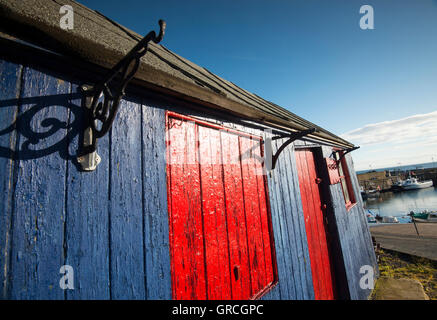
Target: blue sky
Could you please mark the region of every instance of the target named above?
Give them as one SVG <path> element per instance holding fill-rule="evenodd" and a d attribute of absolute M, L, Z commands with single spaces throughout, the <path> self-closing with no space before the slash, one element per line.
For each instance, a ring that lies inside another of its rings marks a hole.
<path fill-rule="evenodd" d="M 158 30 L 157 21 L 161 18 L 167 21 L 167 32 L 163 42 L 167 48 L 252 92 L 280 105 L 301 116 L 361 146 L 354 154 L 355 165 L 358 170 L 403 164 L 437 161 L 437 114 L 433 113 L 437 108 L 437 0 L 396 0 L 358 1 L 354 0 L 332 1 L 255 0 L 211 1 L 190 0 L 178 1 L 148 1 L 132 0 L 114 1 L 80 0 L 78 1 L 143 35 L 152 29 Z M 361 30 L 359 26 L 361 6 L 366 4 L 374 7 L 374 30 Z"/>

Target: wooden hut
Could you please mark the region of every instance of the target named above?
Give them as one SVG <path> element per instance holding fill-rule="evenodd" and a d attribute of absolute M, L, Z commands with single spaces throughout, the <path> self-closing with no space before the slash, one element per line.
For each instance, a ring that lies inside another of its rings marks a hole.
<path fill-rule="evenodd" d="M 74 28 L 63 30 L 60 25 L 60 3 L 47 0 L 0 1 L 0 297 L 6 299 L 366 299 L 371 291 L 360 284 L 362 266 L 371 266 L 377 275 L 376 261 L 350 153 L 355 146 L 333 134 L 183 58 L 158 43 L 163 34 L 150 35 L 146 54 L 142 52 L 137 71 L 129 83 L 116 111 L 105 111 L 100 102 L 107 98 L 116 105 L 107 91 L 101 97 L 96 87 L 106 91 L 107 80 L 120 84 L 120 74 L 111 79 L 114 68 L 141 41 L 141 36 L 74 1 L 62 1 L 74 11 Z"/>

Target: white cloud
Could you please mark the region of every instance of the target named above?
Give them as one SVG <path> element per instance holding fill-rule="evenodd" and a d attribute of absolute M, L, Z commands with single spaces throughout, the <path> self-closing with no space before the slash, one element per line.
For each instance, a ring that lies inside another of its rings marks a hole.
<path fill-rule="evenodd" d="M 354 154 L 355 161 L 357 170 L 393 166 L 419 163 L 437 161 L 437 111 L 425 114 L 418 114 L 395 120 L 369 124 L 341 135 L 345 139 L 361 146 L 361 149 Z"/>
<path fill-rule="evenodd" d="M 373 124 L 368 124 L 361 128 L 353 130 L 342 135 L 343 138 L 361 146 L 391 142 L 399 142 L 403 143 L 408 140 L 421 139 L 429 139 L 437 136 L 437 111 L 425 114 L 418 114 L 408 117 L 396 120 L 381 122 Z"/>

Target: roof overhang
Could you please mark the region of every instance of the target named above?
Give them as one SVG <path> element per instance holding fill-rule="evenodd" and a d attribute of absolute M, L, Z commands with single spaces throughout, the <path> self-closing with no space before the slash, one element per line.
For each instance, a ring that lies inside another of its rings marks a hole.
<path fill-rule="evenodd" d="M 160 45 L 151 44 L 148 53 L 142 58 L 140 66 L 135 78 L 135 83 L 148 89 L 195 103 L 249 120 L 291 132 L 310 129 L 315 127 L 317 131 L 307 137 L 339 147 L 353 147 L 351 143 L 276 105 L 238 87 L 232 83 L 221 78 L 177 55 Z M 141 36 L 119 25 L 98 13 L 74 1 L 68 0 L 62 2 L 66 4 L 73 6 L 75 14 L 73 30 L 64 30 L 60 28 L 59 23 L 60 16 L 59 11 L 61 5 L 56 2 L 47 0 L 22 0 L 18 1 L 0 0 L 0 26 L 6 34 L 16 29 L 15 34 L 19 39 L 40 45 L 48 49 L 110 69 L 137 43 Z"/>

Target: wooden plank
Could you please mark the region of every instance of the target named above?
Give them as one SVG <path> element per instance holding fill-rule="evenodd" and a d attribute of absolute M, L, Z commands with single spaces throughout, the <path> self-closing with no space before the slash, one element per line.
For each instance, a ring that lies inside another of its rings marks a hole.
<path fill-rule="evenodd" d="M 314 211 L 317 222 L 319 236 L 320 250 L 324 275 L 324 284 L 325 294 L 324 299 L 330 300 L 334 299 L 333 276 L 334 278 L 333 270 L 331 264 L 329 252 L 325 221 L 322 209 L 322 203 L 319 186 L 316 182 L 316 179 L 319 179 L 315 165 L 315 161 L 314 157 L 313 152 L 307 152 L 307 161 L 310 177 L 310 185 L 311 187 L 314 205 Z"/>
<path fill-rule="evenodd" d="M 367 259 L 364 261 L 377 268 L 376 256 L 373 248 L 373 244 L 366 217 L 363 207 L 363 201 L 360 194 L 360 188 L 357 176 L 355 172 L 354 167 L 353 161 L 350 154 L 345 156 L 349 170 L 350 175 L 355 198 L 357 202 L 357 206 L 351 209 L 356 212 L 359 222 L 361 232 L 359 232 L 363 237 L 363 245 L 366 249 L 367 255 Z"/>
<path fill-rule="evenodd" d="M 225 199 L 227 218 L 227 222 L 229 237 L 230 258 L 231 270 L 232 299 L 247 299 L 252 296 L 249 255 L 247 237 L 246 222 L 243 214 L 244 210 L 243 188 L 241 170 L 241 165 L 238 154 L 241 154 L 239 148 L 239 136 L 222 132 L 221 135 L 221 141 L 223 156 L 223 163 L 226 168 L 224 171 Z"/>
<path fill-rule="evenodd" d="M 304 170 L 302 166 L 303 166 L 302 161 L 302 151 L 298 150 L 295 153 L 299 184 L 299 188 L 301 196 L 303 215 L 304 215 L 305 229 L 307 239 L 308 243 L 308 249 L 309 253 L 311 270 L 313 282 L 314 289 L 314 293 L 318 292 L 319 288 L 318 280 L 317 283 L 314 278 L 314 270 L 313 272 L 314 267 L 312 261 L 311 252 L 313 245 L 313 239 L 311 229 L 308 224 L 309 218 L 308 212 L 307 197 L 303 175 L 302 171 Z M 318 293 L 317 296 L 318 298 Z"/>
<path fill-rule="evenodd" d="M 321 260 L 319 239 L 317 238 L 318 233 L 317 226 L 315 223 L 316 220 L 314 216 L 314 206 L 312 198 L 312 192 L 308 184 L 309 180 L 309 176 L 307 164 L 307 150 L 301 150 L 296 152 L 296 156 L 298 164 L 299 182 L 302 198 L 302 204 L 305 217 L 306 232 L 309 244 L 309 251 L 311 263 L 312 275 L 315 293 L 315 299 L 319 300 L 324 296 L 323 283 L 324 276 L 323 269 L 320 265 Z"/>
<path fill-rule="evenodd" d="M 18 111 L 18 100 L 20 93 L 20 81 L 22 70 L 22 66 L 2 60 L 0 60 L 0 246 L 1 250 L 0 255 L 0 299 L 8 299 L 8 294 L 7 290 L 8 286 L 9 264 L 10 259 L 11 237 L 12 203 L 14 184 L 13 173 L 15 165 L 12 159 L 16 141 L 16 132 L 14 129 L 14 125 Z M 16 100 L 8 103 L 3 102 L 7 100 Z"/>
<path fill-rule="evenodd" d="M 277 185 L 276 176 L 273 172 L 267 174 L 269 195 L 270 199 L 272 224 L 273 235 L 275 246 L 276 254 L 276 258 L 278 277 L 278 283 L 274 289 L 274 293 L 270 292 L 267 295 L 266 299 L 272 296 L 279 300 L 282 298 L 283 292 L 288 292 L 287 287 L 287 278 L 285 278 L 286 273 L 285 270 L 284 253 L 281 228 L 280 225 L 280 208 L 278 205 L 276 190 Z"/>
<path fill-rule="evenodd" d="M 289 155 L 285 149 L 284 159 L 282 163 L 283 165 L 281 173 L 284 175 L 284 181 L 286 181 L 284 192 L 287 194 L 288 203 L 287 201 L 287 213 L 285 223 L 285 225 L 288 231 L 288 236 L 290 243 L 290 252 L 292 256 L 290 263 L 292 264 L 293 272 L 293 278 L 295 290 L 295 297 L 300 300 L 303 299 L 302 285 L 300 280 L 302 276 L 301 271 L 299 267 L 299 262 L 303 259 L 299 255 L 299 244 L 297 235 L 295 227 L 297 226 L 296 222 L 297 222 L 299 218 L 296 214 L 298 213 L 296 206 L 296 202 L 294 197 L 293 182 L 293 178 L 289 175 L 291 175 L 291 169 L 289 165 Z"/>
<path fill-rule="evenodd" d="M 335 220 L 337 225 L 340 245 L 343 258 L 349 294 L 351 299 L 367 299 L 368 294 L 368 290 L 362 290 L 359 286 L 359 277 L 360 279 L 359 269 L 363 264 L 376 265 L 376 261 L 372 259 L 373 248 L 371 244 L 371 239 L 365 240 L 366 236 L 366 230 L 367 224 L 358 191 L 357 180 L 354 184 L 355 176 L 349 155 L 346 158 L 357 201 L 357 205 L 352 207 L 348 212 L 345 207 L 343 192 L 340 185 L 334 185 L 329 187 L 335 213 Z M 326 157 L 331 154 L 333 148 L 323 147 L 323 156 Z"/>
<path fill-rule="evenodd" d="M 348 220 L 349 216 L 346 211 L 343 192 L 342 192 L 340 184 L 330 185 L 329 188 L 334 211 L 334 217 L 336 222 L 341 250 L 343 257 L 345 273 L 346 279 L 348 283 L 350 298 L 357 299 L 356 290 L 358 283 L 352 278 L 354 271 L 352 271 L 354 262 L 351 253 L 355 250 L 352 248 L 354 239 L 350 230 L 350 224 Z M 322 147 L 323 157 L 329 157 L 332 152 L 332 147 Z"/>
<path fill-rule="evenodd" d="M 311 162 L 314 161 L 312 155 L 311 151 L 305 151 L 305 156 L 304 165 L 306 169 L 305 173 L 306 175 L 307 201 L 309 201 L 310 212 L 311 216 L 310 221 L 313 233 L 313 239 L 315 239 L 315 247 L 313 248 L 317 263 L 317 272 L 319 276 L 320 294 L 319 299 L 324 299 L 328 296 L 327 289 L 327 283 L 328 279 L 326 275 L 327 272 L 324 260 L 324 252 L 325 246 L 323 246 L 323 240 L 324 232 L 323 223 L 319 218 L 320 202 L 316 200 L 317 196 L 314 192 L 312 185 L 314 177 L 312 171 Z"/>
<path fill-rule="evenodd" d="M 266 195 L 266 178 L 263 169 L 263 158 L 262 145 L 260 141 L 252 141 L 253 149 L 252 160 L 257 186 L 258 201 L 261 226 L 264 256 L 265 270 L 265 287 L 270 286 L 275 279 L 275 271 L 276 273 L 274 257 L 274 244 L 272 234 L 271 235 L 272 229 L 270 213 L 268 207 L 268 201 Z"/>
<path fill-rule="evenodd" d="M 316 171 L 313 152 L 307 152 L 307 163 L 309 178 L 309 185 L 311 192 L 314 210 L 314 216 L 317 229 L 317 235 L 320 253 L 320 263 L 319 267 L 323 269 L 323 290 L 324 294 L 322 300 L 333 299 L 331 272 L 330 260 L 327 243 L 325 224 L 322 209 L 322 205 L 319 186 L 315 182 L 318 177 Z"/>
<path fill-rule="evenodd" d="M 142 172 L 142 162 L 140 149 L 141 143 L 141 105 L 137 102 L 126 99 L 121 101 L 119 111 L 111 130 L 110 155 L 110 217 L 109 221 L 110 235 L 110 265 L 111 299 L 145 299 L 145 292 L 143 236 L 144 235 L 143 224 Z"/>
<path fill-rule="evenodd" d="M 335 287 L 336 299 L 349 299 L 350 295 L 349 292 L 344 261 L 344 254 L 341 248 L 338 225 L 336 219 L 333 209 L 337 203 L 333 203 L 333 198 L 330 189 L 330 180 L 328 170 L 323 164 L 319 168 L 319 172 L 320 176 L 323 180 L 320 185 L 322 193 L 323 202 L 327 204 L 327 209 L 325 213 L 327 221 L 327 232 L 329 235 L 329 243 L 330 255 L 334 273 L 335 271 Z M 332 149 L 324 146 L 317 150 L 314 154 L 317 159 L 321 163 L 326 163 L 325 158 L 332 153 Z"/>
<path fill-rule="evenodd" d="M 331 193 L 333 197 L 336 221 L 339 229 L 339 233 L 340 241 L 344 259 L 346 273 L 350 294 L 350 299 L 357 299 L 358 286 L 358 282 L 355 281 L 354 268 L 354 264 L 355 264 L 353 256 L 354 249 L 353 244 L 354 239 L 350 229 L 350 224 L 348 220 L 349 216 L 347 213 L 345 206 L 343 193 L 339 184 L 330 187 Z"/>
<path fill-rule="evenodd" d="M 289 184 L 292 182 L 287 178 L 286 155 L 284 155 L 279 161 L 277 167 L 273 172 L 273 175 L 277 178 L 275 194 L 272 196 L 277 198 L 280 215 L 279 225 L 282 233 L 283 249 L 285 274 L 281 277 L 279 274 L 279 282 L 286 285 L 288 290 L 281 292 L 281 299 L 298 299 L 299 295 L 296 286 L 296 278 L 299 277 L 298 268 L 296 268 L 296 263 L 298 259 L 296 255 L 294 239 L 294 234 L 290 230 L 290 223 L 295 223 L 293 216 L 292 199 L 289 190 Z M 273 145 L 274 152 L 280 145 L 280 141 L 276 141 Z"/>
<path fill-rule="evenodd" d="M 171 196 L 170 209 L 170 236 L 172 268 L 173 299 L 207 299 L 207 286 L 205 277 L 204 248 L 201 202 L 198 155 L 197 136 L 195 123 L 169 118 L 168 130 L 169 138 L 169 163 L 167 169 L 170 175 L 168 192 Z"/>
<path fill-rule="evenodd" d="M 170 265 L 169 242 L 169 227 L 167 198 L 166 165 L 165 124 L 165 110 L 143 105 L 142 110 L 142 169 L 143 193 L 144 229 L 145 253 L 146 299 L 171 299 L 171 280 Z"/>
<path fill-rule="evenodd" d="M 252 294 L 256 294 L 262 290 L 267 284 L 265 277 L 266 276 L 263 238 L 261 233 L 262 229 L 260 214 L 260 206 L 258 194 L 258 188 L 255 168 L 255 161 L 251 150 L 254 146 L 253 140 L 243 137 L 239 137 L 240 153 L 242 155 L 241 160 L 244 201 L 244 210 L 246 218 L 247 233 L 248 237 L 249 259 L 251 279 Z"/>
<path fill-rule="evenodd" d="M 68 103 L 69 83 L 27 67 L 24 72 L 24 83 L 23 98 L 33 97 L 36 102 L 23 105 L 19 116 L 23 117 L 37 110 L 27 128 L 25 122 L 20 123 L 18 130 L 20 131 L 19 144 L 21 150 L 27 146 L 31 149 L 39 152 L 28 151 L 28 155 L 44 154 L 50 147 L 55 145 L 56 149 L 41 157 L 24 160 L 19 163 L 14 202 L 13 223 L 12 252 L 10 298 L 15 299 L 64 299 L 64 291 L 59 288 L 59 269 L 64 263 L 64 252 L 63 248 L 65 215 L 64 216 L 65 188 L 65 178 L 66 161 L 60 157 L 67 149 L 66 143 L 62 142 L 66 134 L 66 129 L 61 128 L 68 122 L 68 111 L 65 107 Z M 52 131 L 49 137 L 43 138 L 47 123 L 53 123 Z M 53 101 L 47 102 L 47 97 L 64 94 Z M 38 136 L 42 139 L 37 141 Z"/>
<path fill-rule="evenodd" d="M 298 172 L 294 148 L 289 148 L 287 158 L 289 161 L 290 166 L 286 171 L 289 176 L 290 185 L 289 186 L 291 195 L 293 195 L 295 206 L 296 204 L 296 209 L 292 211 L 293 216 L 292 221 L 295 225 L 295 236 L 297 245 L 298 255 L 299 268 L 301 285 L 302 285 L 302 299 L 314 299 L 314 291 L 312 278 L 310 257 L 309 256 L 308 243 L 305 226 L 305 218 L 302 205 L 302 199 L 300 191 Z"/>
<path fill-rule="evenodd" d="M 299 195 L 299 186 L 294 184 L 294 179 L 297 179 L 293 174 L 293 169 L 290 163 L 291 159 L 294 155 L 289 153 L 291 148 L 287 148 L 284 152 L 281 170 L 282 169 L 281 173 L 284 177 L 284 181 L 286 181 L 286 187 L 285 191 L 289 199 L 288 210 L 286 217 L 286 224 L 289 235 L 290 243 L 290 250 L 293 257 L 291 262 L 293 265 L 295 288 L 296 288 L 296 299 L 304 299 L 305 295 L 305 291 L 304 287 L 305 283 L 305 273 L 306 271 L 303 264 L 304 259 L 301 235 L 299 228 L 299 220 L 303 220 L 303 212 L 298 210 L 298 205 L 297 200 L 300 200 L 300 196 L 296 198 L 296 186 Z M 306 240 L 306 236 L 303 232 L 304 239 Z"/>
<path fill-rule="evenodd" d="M 365 233 L 369 231 L 367 231 L 367 221 L 363 220 L 365 219 L 364 209 L 363 211 L 357 204 L 346 213 L 351 216 L 351 227 L 352 231 L 350 237 L 350 241 L 354 240 L 351 244 L 355 247 L 351 250 L 351 254 L 354 265 L 353 269 L 351 272 L 354 281 L 358 284 L 362 274 L 360 274 L 360 268 L 365 265 L 376 266 L 376 258 L 374 261 L 368 251 L 373 251 L 373 243 L 365 241 Z M 371 292 L 370 290 L 361 288 L 357 285 L 356 290 L 357 288 L 356 296 L 357 294 L 358 299 L 366 299 Z"/>
<path fill-rule="evenodd" d="M 279 236 L 278 217 L 276 207 L 276 201 L 275 196 L 272 192 L 272 181 L 274 180 L 272 175 L 265 170 L 266 175 L 264 176 L 265 184 L 265 192 L 266 200 L 268 204 L 268 208 L 270 215 L 271 240 L 274 247 L 275 253 L 272 257 L 273 263 L 276 264 L 276 270 L 277 282 L 275 286 L 264 295 L 261 299 L 264 300 L 281 300 L 281 284 L 279 279 L 280 269 L 280 264 L 282 268 L 283 263 L 279 263 L 279 260 L 283 261 L 282 253 L 283 252 L 279 253 L 280 249 L 280 241 L 278 241 Z M 271 137 L 271 133 L 266 131 L 261 132 L 264 141 Z M 263 150 L 263 158 L 265 154 L 265 150 Z M 256 130 L 252 130 L 256 133 Z"/>
<path fill-rule="evenodd" d="M 202 203 L 205 237 L 205 256 L 207 267 L 208 299 L 223 299 L 228 300 L 232 298 L 231 281 L 228 240 L 226 217 L 226 210 L 224 200 L 223 167 L 221 161 L 220 131 L 199 125 L 199 156 L 200 156 Z"/>
<path fill-rule="evenodd" d="M 289 299 L 298 299 L 299 295 L 297 285 L 296 277 L 299 277 L 298 268 L 296 268 L 297 253 L 295 239 L 293 231 L 290 227 L 291 226 L 292 206 L 293 202 L 289 190 L 289 186 L 290 182 L 287 176 L 286 158 L 281 153 L 282 159 L 278 162 L 276 170 L 279 178 L 278 192 L 280 193 L 281 197 L 280 197 L 282 206 L 281 215 L 281 228 L 283 232 L 284 243 L 284 247 L 286 251 L 285 259 L 287 272 L 287 277 L 289 292 Z M 282 141 L 276 141 L 276 148 L 278 148 L 282 145 Z"/>
<path fill-rule="evenodd" d="M 67 299 L 80 299 L 84 300 L 95 299 L 110 299 L 109 242 L 109 203 L 108 199 L 109 177 L 109 136 L 107 135 L 98 140 L 98 153 L 102 159 L 94 172 L 82 172 L 71 162 L 67 162 L 67 183 L 66 188 L 67 192 L 66 209 L 66 263 L 74 268 L 75 288 L 67 291 Z M 70 154 L 75 155 L 79 147 L 79 138 L 77 134 L 70 144 Z M 75 121 L 74 126 L 81 126 L 71 110 L 70 117 L 71 121 Z M 75 99 L 70 102 L 78 108 L 81 108 L 81 99 Z M 73 85 L 72 92 L 78 92 L 78 85 Z"/>
<path fill-rule="evenodd" d="M 284 300 L 291 299 L 295 299 L 296 295 L 294 280 L 294 274 L 292 264 L 293 257 L 290 254 L 289 235 L 286 226 L 286 220 L 287 208 L 285 204 L 284 197 L 288 196 L 288 192 L 283 192 L 283 184 L 287 182 L 282 174 L 282 158 L 279 158 L 276 169 L 269 174 L 271 181 L 269 183 L 272 208 L 272 215 L 275 239 L 278 268 L 278 276 L 280 288 L 280 298 Z M 272 145 L 273 152 L 277 151 L 277 142 L 273 142 Z"/>
<path fill-rule="evenodd" d="M 321 292 L 320 299 L 325 299 L 329 296 L 328 289 L 329 284 L 327 275 L 326 250 L 326 240 L 323 220 L 320 214 L 321 208 L 321 203 L 318 189 L 314 188 L 314 181 L 316 178 L 313 154 L 308 150 L 304 151 L 305 157 L 305 164 L 307 177 L 306 184 L 308 191 L 307 197 L 312 215 L 310 221 L 313 227 L 313 236 L 316 240 L 316 247 L 314 249 L 317 255 L 318 273 L 320 277 Z"/>

